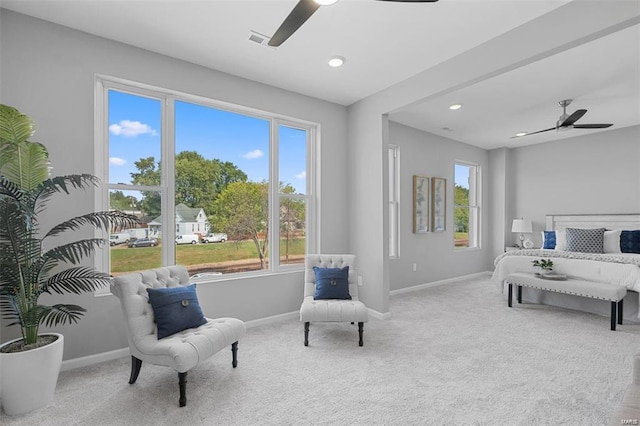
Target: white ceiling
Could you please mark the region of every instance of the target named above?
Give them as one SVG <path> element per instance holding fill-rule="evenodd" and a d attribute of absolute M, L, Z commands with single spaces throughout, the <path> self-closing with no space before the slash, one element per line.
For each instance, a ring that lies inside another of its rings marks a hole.
<path fill-rule="evenodd" d="M 5 8 L 252 80 L 344 105 L 349 105 L 446 61 L 506 32 L 566 4 L 570 0 L 441 0 L 437 3 L 393 3 L 368 0 L 342 0 L 333 6 L 321 7 L 291 38 L 278 48 L 267 47 L 248 41 L 250 30 L 271 36 L 298 0 L 128 0 L 0 0 Z M 553 127 L 561 111 L 556 102 L 567 97 L 575 99 L 568 112 L 581 108 L 590 110 L 578 123 L 615 123 L 611 129 L 640 124 L 640 39 L 639 24 L 490 79 L 390 114 L 392 120 L 484 148 L 535 143 L 601 130 L 573 130 L 565 132 L 551 132 L 514 139 L 508 138 L 519 131 L 532 131 Z M 347 63 L 340 69 L 329 68 L 325 62 L 333 55 L 346 56 Z M 454 113 L 445 107 L 451 103 L 463 103 L 463 108 Z"/>

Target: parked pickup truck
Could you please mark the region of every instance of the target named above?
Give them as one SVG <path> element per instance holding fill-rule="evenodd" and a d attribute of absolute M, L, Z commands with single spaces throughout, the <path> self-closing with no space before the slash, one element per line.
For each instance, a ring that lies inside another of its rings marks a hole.
<path fill-rule="evenodd" d="M 210 243 L 221 242 L 221 243 L 225 242 L 228 238 L 226 233 L 212 233 L 203 237 L 201 241 L 204 243 Z"/>

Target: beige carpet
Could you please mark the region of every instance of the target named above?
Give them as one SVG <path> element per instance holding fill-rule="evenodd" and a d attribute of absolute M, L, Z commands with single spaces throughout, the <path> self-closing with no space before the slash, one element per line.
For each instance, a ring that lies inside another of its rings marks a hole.
<path fill-rule="evenodd" d="M 61 373 L 54 403 L 34 413 L 13 419 L 0 414 L 1 424 L 32 425 L 368 425 L 372 424 L 399 425 L 605 425 L 630 380 L 632 356 L 640 350 L 640 324 L 623 324 L 616 333 L 609 330 L 609 318 L 539 305 L 523 305 L 510 308 L 487 277 L 393 296 L 391 300 L 392 320 L 371 320 L 365 327 L 365 347 L 358 347 L 356 325 L 312 325 L 309 348 L 303 346 L 303 325 L 294 320 L 250 329 L 239 345 L 239 368 L 232 370 L 230 350 L 221 352 L 189 374 L 186 408 L 178 408 L 177 374 L 169 369 L 144 364 L 136 385 L 128 385 L 129 358 Z"/>

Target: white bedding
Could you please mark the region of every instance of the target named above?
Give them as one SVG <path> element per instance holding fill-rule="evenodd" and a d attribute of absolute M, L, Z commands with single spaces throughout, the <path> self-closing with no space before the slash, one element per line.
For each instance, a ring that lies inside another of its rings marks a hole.
<path fill-rule="evenodd" d="M 603 254 L 568 252 L 551 250 L 537 250 L 518 250 L 505 253 L 497 257 L 494 262 L 495 268 L 492 279 L 502 290 L 503 282 L 507 275 L 516 272 L 525 272 L 534 273 L 540 271 L 531 264 L 534 259 L 550 258 L 554 261 L 553 272 L 587 280 L 614 284 L 624 286 L 629 290 L 640 292 L 640 254 L 623 253 L 619 254 Z"/>

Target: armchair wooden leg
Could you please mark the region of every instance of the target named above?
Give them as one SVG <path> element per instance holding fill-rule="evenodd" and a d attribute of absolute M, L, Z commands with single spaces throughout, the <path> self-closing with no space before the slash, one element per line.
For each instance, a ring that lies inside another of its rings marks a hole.
<path fill-rule="evenodd" d="M 179 406 L 182 407 L 186 406 L 186 390 L 187 376 L 187 372 L 179 373 L 181 372 L 178 373 L 179 379 L 179 387 L 180 391 Z"/>
<path fill-rule="evenodd" d="M 131 362 L 132 360 L 131 367 L 131 371 L 130 375 L 129 384 L 134 384 L 137 379 L 141 368 L 142 362 L 143 361 L 133 356 L 131 356 Z"/>
<path fill-rule="evenodd" d="M 304 345 L 307 346 L 308 346 L 308 339 L 310 322 L 305 322 L 304 325 L 304 334 L 305 332 Z"/>
<path fill-rule="evenodd" d="M 363 327 L 364 323 L 363 322 L 359 322 L 358 324 L 359 336 L 359 346 L 363 346 Z"/>
<path fill-rule="evenodd" d="M 233 368 L 236 368 L 237 366 L 237 357 L 238 341 L 232 343 L 231 347 L 232 355 L 232 364 Z"/>

